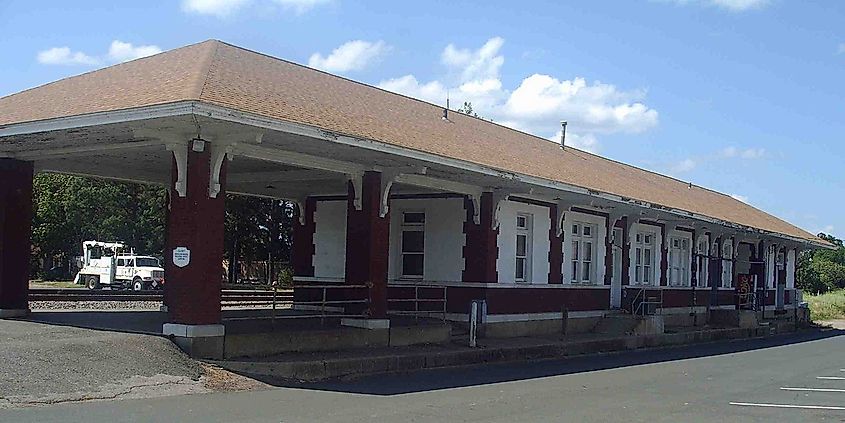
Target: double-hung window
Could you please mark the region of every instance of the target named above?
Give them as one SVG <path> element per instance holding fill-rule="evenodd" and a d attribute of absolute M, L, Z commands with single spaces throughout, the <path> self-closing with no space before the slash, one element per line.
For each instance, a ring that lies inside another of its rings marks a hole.
<path fill-rule="evenodd" d="M 425 216 L 425 212 L 404 212 L 402 223 L 401 248 L 402 261 L 401 266 L 403 278 L 415 278 L 422 279 L 424 272 Z"/>
<path fill-rule="evenodd" d="M 653 274 L 654 252 L 655 237 L 653 233 L 641 233 L 636 233 L 635 240 L 635 284 L 644 285 L 651 285 L 653 282 Z"/>
<path fill-rule="evenodd" d="M 578 222 L 571 224 L 571 276 L 571 283 L 582 283 L 586 284 L 595 283 L 595 268 L 594 263 L 595 251 L 594 247 L 595 235 L 595 226 L 589 224 Z"/>
<path fill-rule="evenodd" d="M 685 238 L 671 237 L 669 240 L 670 245 L 669 252 L 669 285 L 674 286 L 688 286 L 690 281 L 689 264 L 690 259 L 689 244 L 689 240 Z"/>
<path fill-rule="evenodd" d="M 515 271 L 515 282 L 530 282 L 531 258 L 531 228 L 532 224 L 530 215 L 524 214 L 518 214 L 516 219 Z"/>
<path fill-rule="evenodd" d="M 709 251 L 707 239 L 701 239 L 698 244 L 696 259 L 697 263 L 696 269 L 697 275 L 697 287 L 708 287 L 709 258 Z"/>
<path fill-rule="evenodd" d="M 723 246 L 722 251 L 722 286 L 725 288 L 733 288 L 733 245 L 731 241 L 726 241 Z"/>

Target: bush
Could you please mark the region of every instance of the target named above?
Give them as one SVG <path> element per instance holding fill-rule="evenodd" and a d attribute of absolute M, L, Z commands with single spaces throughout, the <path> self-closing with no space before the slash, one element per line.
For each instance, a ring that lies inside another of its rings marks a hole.
<path fill-rule="evenodd" d="M 820 295 L 807 295 L 803 298 L 809 303 L 812 321 L 823 320 L 841 319 L 845 318 L 845 290 L 840 289 Z"/>

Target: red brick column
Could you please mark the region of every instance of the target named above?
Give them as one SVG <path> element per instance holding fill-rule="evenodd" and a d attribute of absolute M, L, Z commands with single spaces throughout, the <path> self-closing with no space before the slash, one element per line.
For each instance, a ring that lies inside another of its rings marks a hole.
<path fill-rule="evenodd" d="M 493 229 L 493 224 L 495 209 L 492 192 L 483 192 L 480 199 L 480 224 L 475 224 L 474 217 L 474 206 L 471 200 L 465 200 L 465 207 L 467 211 L 467 216 L 464 225 L 464 232 L 466 236 L 466 242 L 462 252 L 465 260 L 465 266 L 462 276 L 463 282 L 476 282 L 493 283 L 498 282 L 498 276 L 496 268 L 496 262 L 498 255 L 498 248 L 497 243 L 498 229 Z"/>
<path fill-rule="evenodd" d="M 297 207 L 294 215 L 292 255 L 291 259 L 294 275 L 307 277 L 314 276 L 313 256 L 315 251 L 314 241 L 315 227 L 314 215 L 316 207 L 316 199 L 309 197 L 300 206 L 304 208 L 304 211 Z"/>
<path fill-rule="evenodd" d="M 370 284 L 368 317 L 382 319 L 386 317 L 387 305 L 388 256 L 389 248 L 389 216 L 380 217 L 381 185 L 381 172 L 368 171 L 363 174 L 361 192 L 361 210 L 357 210 L 354 204 L 355 190 L 350 182 L 349 189 L 347 220 L 346 256 L 346 283 L 351 285 Z"/>
<path fill-rule="evenodd" d="M 166 280 L 164 293 L 170 316 L 170 322 L 185 325 L 213 325 L 221 323 L 221 285 L 223 277 L 222 262 L 223 258 L 225 199 L 225 160 L 222 166 L 220 180 L 221 190 L 214 199 L 209 197 L 209 190 L 211 146 L 205 142 L 204 151 L 198 152 L 187 149 L 186 196 L 181 198 L 174 189 L 170 189 L 170 205 L 168 213 L 165 259 Z M 184 246 L 190 250 L 190 263 L 183 268 L 173 264 L 173 249 Z M 174 158 L 172 169 L 172 183 L 177 181 L 177 166 Z"/>
<path fill-rule="evenodd" d="M 548 284 L 561 284 L 563 281 L 562 269 L 563 261 L 563 232 L 559 230 L 559 225 L 562 223 L 558 221 L 558 205 L 553 205 L 549 207 L 550 220 L 551 220 L 549 235 L 550 248 L 549 253 L 549 266 Z"/>
<path fill-rule="evenodd" d="M 0 159 L 0 317 L 10 317 L 24 315 L 28 308 L 28 289 L 31 243 L 31 231 L 33 212 L 32 194 L 33 170 L 33 163 L 9 159 Z"/>

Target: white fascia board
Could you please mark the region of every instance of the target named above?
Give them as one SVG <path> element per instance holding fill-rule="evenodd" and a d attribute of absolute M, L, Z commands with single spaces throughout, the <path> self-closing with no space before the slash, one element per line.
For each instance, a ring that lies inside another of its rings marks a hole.
<path fill-rule="evenodd" d="M 412 174 L 400 174 L 395 177 L 395 182 L 427 188 L 453 192 L 461 194 L 477 196 L 481 194 L 482 189 L 476 186 L 459 182 L 451 181 L 432 177 L 424 175 Z"/>
<path fill-rule="evenodd" d="M 165 117 L 194 114 L 195 101 L 181 101 L 179 102 L 128 109 L 57 118 L 9 125 L 0 125 L 0 137 L 4 137 L 60 130 L 83 127 L 104 125 Z"/>
<path fill-rule="evenodd" d="M 472 172 L 566 192 L 598 197 L 615 203 L 627 204 L 649 209 L 658 209 L 670 214 L 743 231 L 779 238 L 802 244 L 823 248 L 831 246 L 813 241 L 724 221 L 684 210 L 660 207 L 645 201 L 593 190 L 543 178 L 506 171 L 457 159 L 446 157 L 363 138 L 346 135 L 303 124 L 299 124 L 239 111 L 224 107 L 193 101 L 182 101 L 168 104 L 147 106 L 138 108 L 51 119 L 40 121 L 0 126 L 0 137 L 115 123 L 191 114 L 283 132 L 301 135 L 427 162 L 439 164 Z M 343 170 L 323 169 L 343 173 L 350 173 Z"/>

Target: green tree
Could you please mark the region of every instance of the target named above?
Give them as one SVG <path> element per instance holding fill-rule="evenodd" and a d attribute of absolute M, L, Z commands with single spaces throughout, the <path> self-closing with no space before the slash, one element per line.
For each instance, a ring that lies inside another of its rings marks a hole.
<path fill-rule="evenodd" d="M 796 287 L 811 293 L 823 293 L 833 289 L 845 288 L 845 247 L 842 240 L 820 232 L 819 237 L 833 244 L 837 248 L 803 251 L 798 258 L 796 273 Z"/>

